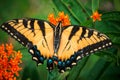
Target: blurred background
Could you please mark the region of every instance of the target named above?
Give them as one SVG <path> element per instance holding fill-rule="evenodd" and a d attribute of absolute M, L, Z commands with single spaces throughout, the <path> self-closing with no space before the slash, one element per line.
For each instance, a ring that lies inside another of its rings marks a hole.
<path fill-rule="evenodd" d="M 70 16 L 71 22 L 73 24 L 87 26 L 90 28 L 94 28 L 104 33 L 108 36 L 109 36 L 113 43 L 113 48 L 106 50 L 97 52 L 98 54 L 93 55 L 86 57 L 80 61 L 78 65 L 76 66 L 71 70 L 61 74 L 62 73 L 57 72 L 57 70 L 53 70 L 51 73 L 46 70 L 46 62 L 41 66 L 37 66 L 35 61 L 32 61 L 32 58 L 27 49 L 13 39 L 6 33 L 0 29 L 0 44 L 5 43 L 13 43 L 15 51 L 19 50 L 22 52 L 23 56 L 22 61 L 24 62 L 19 66 L 22 66 L 22 70 L 20 72 L 20 76 L 16 78 L 18 79 L 16 80 L 119 80 L 120 78 L 120 29 L 120 0 L 0 0 L 0 24 L 1 24 L 9 20 L 19 18 L 34 18 L 47 20 L 49 14 L 52 13 L 58 13 L 58 11 L 63 11 Z M 90 17 L 94 11 L 98 10 L 103 16 L 101 22 L 97 21 L 98 22 L 93 23 L 91 18 Z"/>

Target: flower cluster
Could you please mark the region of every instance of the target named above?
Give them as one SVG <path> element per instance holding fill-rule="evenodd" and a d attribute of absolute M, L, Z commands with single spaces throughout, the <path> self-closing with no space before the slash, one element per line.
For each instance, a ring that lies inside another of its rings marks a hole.
<path fill-rule="evenodd" d="M 98 11 L 95 11 L 92 15 L 91 17 L 93 20 L 94 23 L 96 20 L 101 21 L 101 18 L 102 14 L 99 14 Z"/>
<path fill-rule="evenodd" d="M 19 76 L 18 71 L 22 70 L 20 69 L 23 69 L 18 66 L 22 61 L 21 62 L 22 55 L 19 50 L 18 52 L 17 52 L 13 50 L 13 48 L 12 44 L 5 44 L 7 45 L 2 44 L 1 46 L 0 44 L 0 80 L 16 80 L 16 77 L 14 76 Z"/>
<path fill-rule="evenodd" d="M 66 26 L 71 24 L 69 19 L 68 15 L 65 15 L 64 12 L 59 12 L 58 15 L 59 16 L 55 18 L 54 14 L 52 13 L 53 14 L 49 14 L 48 19 L 52 24 L 57 25 L 60 21 L 62 24 L 62 26 Z"/>

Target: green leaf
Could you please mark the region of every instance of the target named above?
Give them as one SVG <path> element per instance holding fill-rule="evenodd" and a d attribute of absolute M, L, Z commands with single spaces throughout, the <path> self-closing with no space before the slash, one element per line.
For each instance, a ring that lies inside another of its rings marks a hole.
<path fill-rule="evenodd" d="M 40 80 L 40 76 L 42 75 L 39 75 L 39 73 L 36 67 L 36 65 L 33 65 L 34 64 L 30 61 L 29 60 L 28 65 L 26 62 L 27 65 L 24 67 L 22 75 L 22 80 L 28 80 L 26 79 L 34 80 L 38 80 L 36 79 Z M 31 65 L 31 64 L 32 64 L 32 65 Z"/>
<path fill-rule="evenodd" d="M 115 63 L 107 63 L 106 65 L 107 67 L 104 71 L 99 78 L 99 79 L 96 80 L 119 80 L 120 70 L 120 66 L 116 66 Z M 109 66 L 108 67 L 108 65 L 109 65 Z"/>
<path fill-rule="evenodd" d="M 116 21 L 120 22 L 120 11 L 115 11 L 111 12 L 107 12 L 102 14 L 102 20 L 104 21 L 113 20 L 111 21 Z"/>
<path fill-rule="evenodd" d="M 67 77 L 68 80 L 76 80 L 79 75 L 79 74 L 86 64 L 87 61 L 89 57 L 86 57 L 84 58 L 78 62 L 76 66 L 74 66 Z"/>
<path fill-rule="evenodd" d="M 99 8 L 99 0 L 92 0 L 92 12 L 94 12 L 98 10 Z"/>
<path fill-rule="evenodd" d="M 54 80 L 65 80 L 67 75 L 70 73 L 68 72 L 64 72 L 66 73 L 61 73 L 58 77 L 58 78 Z"/>
<path fill-rule="evenodd" d="M 53 0 L 54 3 L 58 9 L 58 10 L 63 11 L 69 15 L 70 17 L 71 23 L 76 25 L 77 24 L 81 24 L 85 22 L 87 22 L 85 21 L 90 19 L 90 14 L 88 13 L 91 13 L 87 11 L 87 10 L 81 1 L 76 0 L 72 1 L 68 0 Z"/>
<path fill-rule="evenodd" d="M 70 73 L 66 71 L 67 72 L 61 73 L 59 72 L 57 68 L 56 68 L 51 71 L 49 71 L 48 75 L 48 79 L 46 80 L 62 80 L 66 79 L 66 76 Z"/>
<path fill-rule="evenodd" d="M 103 60 L 99 57 L 95 55 L 91 55 L 86 63 L 86 65 L 84 65 L 84 66 L 80 73 L 79 72 L 79 77 L 78 75 L 77 80 L 81 79 L 82 80 L 93 80 L 98 76 L 100 72 L 102 67 L 103 67 L 104 63 L 105 63 L 104 60 Z M 100 63 L 101 64 L 99 64 L 99 63 Z M 98 67 L 99 66 L 99 69 Z"/>

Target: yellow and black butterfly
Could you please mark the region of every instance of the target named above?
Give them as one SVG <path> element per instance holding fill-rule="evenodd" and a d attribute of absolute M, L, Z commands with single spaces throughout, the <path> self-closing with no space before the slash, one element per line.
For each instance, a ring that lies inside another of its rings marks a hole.
<path fill-rule="evenodd" d="M 47 60 L 47 67 L 50 71 L 51 70 L 53 69 L 55 64 L 56 64 L 60 72 L 64 72 L 65 70 L 69 69 L 74 65 L 76 65 L 76 62 L 81 59 L 81 58 L 90 54 L 98 50 L 99 50 L 110 47 L 112 44 L 109 38 L 105 35 L 97 31 L 92 29 L 88 29 L 88 28 L 75 25 L 71 25 L 63 27 L 62 26 L 60 21 L 57 26 L 56 26 L 49 22 L 44 20 L 34 19 L 30 18 L 28 19 L 24 18 L 22 19 L 14 19 L 2 24 L 0 28 L 1 28 L 10 35 L 18 41 L 23 45 L 27 47 L 28 47 L 30 53 L 31 53 L 33 60 L 34 60 L 38 63 L 36 64 L 43 64 L 44 60 Z"/>

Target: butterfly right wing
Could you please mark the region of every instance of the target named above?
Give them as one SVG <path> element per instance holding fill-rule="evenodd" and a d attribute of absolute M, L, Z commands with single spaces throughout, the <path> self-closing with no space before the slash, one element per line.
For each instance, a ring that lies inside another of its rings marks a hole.
<path fill-rule="evenodd" d="M 76 62 L 80 60 L 82 58 L 86 56 L 90 55 L 90 54 L 100 50 L 103 49 L 110 47 L 111 47 L 112 43 L 110 39 L 105 35 L 95 30 L 89 29 L 85 27 L 77 26 L 68 26 L 64 28 L 63 26 L 63 31 L 62 31 L 60 44 L 58 52 L 58 59 L 59 59 L 58 63 L 58 67 L 62 73 L 63 72 L 65 71 L 63 70 L 69 69 L 74 65 L 76 65 Z"/>
<path fill-rule="evenodd" d="M 7 22 L 2 24 L 0 28 L 2 29 L 14 38 L 23 45 L 29 48 L 29 52 L 32 54 L 33 60 L 34 60 L 38 63 L 43 63 L 45 57 L 46 58 L 50 58 L 53 54 L 53 32 L 54 26 L 49 23 L 46 21 L 35 19 L 30 19 L 32 18 L 28 19 L 24 18 L 25 19 L 17 19 L 11 20 Z"/>

